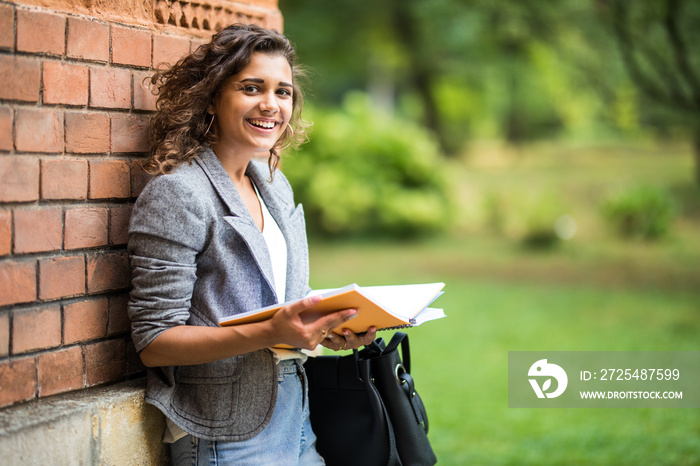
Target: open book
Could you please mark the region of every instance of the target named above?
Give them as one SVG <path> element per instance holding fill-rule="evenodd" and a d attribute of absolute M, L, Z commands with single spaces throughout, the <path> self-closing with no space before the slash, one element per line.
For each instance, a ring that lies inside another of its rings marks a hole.
<path fill-rule="evenodd" d="M 426 284 L 359 287 L 356 283 L 337 289 L 311 291 L 308 295 L 320 295 L 323 299 L 314 306 L 301 314 L 303 319 L 310 321 L 325 313 L 351 308 L 359 309 L 357 315 L 334 330 L 339 333 L 345 327 L 356 333 L 366 332 L 373 325 L 379 330 L 416 326 L 428 321 L 445 317 L 443 310 L 427 307 L 442 294 L 443 283 Z M 226 326 L 263 321 L 270 318 L 280 308 L 295 301 L 273 305 L 220 320 L 219 325 Z"/>

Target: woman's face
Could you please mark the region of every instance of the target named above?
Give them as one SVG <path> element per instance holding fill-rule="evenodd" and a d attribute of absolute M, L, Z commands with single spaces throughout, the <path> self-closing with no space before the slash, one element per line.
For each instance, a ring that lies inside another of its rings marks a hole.
<path fill-rule="evenodd" d="M 219 139 L 215 146 L 229 152 L 234 151 L 250 155 L 267 155 L 285 130 L 293 111 L 293 99 L 292 70 L 286 59 L 281 55 L 254 53 L 251 58 L 250 62 L 243 70 L 227 79 L 209 110 L 215 113 L 214 124 L 217 128 Z"/>

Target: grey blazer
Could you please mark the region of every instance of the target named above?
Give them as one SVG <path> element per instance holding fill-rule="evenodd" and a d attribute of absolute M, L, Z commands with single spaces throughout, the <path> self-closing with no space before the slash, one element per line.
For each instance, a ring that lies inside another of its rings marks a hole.
<path fill-rule="evenodd" d="M 132 336 L 137 352 L 141 350 L 168 328 L 179 325 L 217 326 L 220 318 L 277 303 L 272 267 L 265 242 L 227 173 L 214 153 L 208 148 L 190 164 L 184 164 L 171 174 L 158 176 L 149 182 L 135 203 L 130 223 L 128 248 L 132 275 L 132 289 L 128 308 L 132 324 Z M 201 438 L 224 441 L 246 440 L 259 433 L 270 421 L 276 400 L 277 388 L 276 368 L 271 352 L 265 349 L 206 364 L 187 366 L 148 368 L 146 401 L 156 406 L 169 418 L 187 432 Z M 288 253 L 286 299 L 302 298 L 308 291 L 308 249 L 302 205 L 295 206 L 291 186 L 279 170 L 270 184 L 268 166 L 259 162 L 250 162 L 247 171 L 286 238 Z"/>

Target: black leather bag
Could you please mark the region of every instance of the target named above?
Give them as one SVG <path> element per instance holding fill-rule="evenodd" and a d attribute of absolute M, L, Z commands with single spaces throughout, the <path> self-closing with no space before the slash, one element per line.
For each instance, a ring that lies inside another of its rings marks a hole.
<path fill-rule="evenodd" d="M 305 365 L 309 386 L 309 402 L 311 422 L 317 437 L 317 449 L 329 466 L 434 465 L 437 461 L 428 439 L 428 420 L 424 405 L 415 388 L 415 384 L 410 372 L 410 352 L 407 334 L 397 331 L 387 346 L 380 337 L 361 351 L 345 356 L 321 356 L 308 359 Z"/>

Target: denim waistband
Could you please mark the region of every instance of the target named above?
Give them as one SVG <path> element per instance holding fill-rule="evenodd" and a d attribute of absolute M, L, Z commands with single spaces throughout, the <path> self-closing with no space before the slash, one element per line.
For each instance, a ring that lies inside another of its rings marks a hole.
<path fill-rule="evenodd" d="M 280 361 L 278 365 L 279 367 L 278 369 L 279 373 L 295 373 L 300 372 L 300 363 L 298 359 L 291 359 L 287 360 Z"/>

